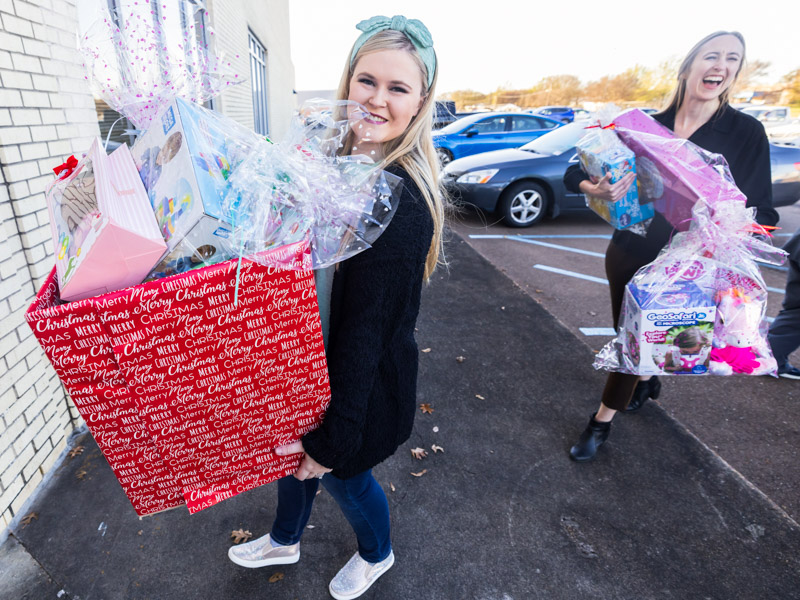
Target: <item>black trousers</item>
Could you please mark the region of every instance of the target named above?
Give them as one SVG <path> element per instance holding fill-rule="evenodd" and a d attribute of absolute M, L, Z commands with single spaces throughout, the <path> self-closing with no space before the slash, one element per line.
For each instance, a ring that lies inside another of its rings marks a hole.
<path fill-rule="evenodd" d="M 778 365 L 782 366 L 788 362 L 788 356 L 800 346 L 800 230 L 782 247 L 789 253 L 786 292 L 782 308 L 769 329 L 768 340 Z"/>
<path fill-rule="evenodd" d="M 650 257 L 635 256 L 627 252 L 618 246 L 612 241 L 608 247 L 605 258 L 605 266 L 611 298 L 611 303 L 614 329 L 618 328 L 626 284 L 631 280 L 638 269 L 652 261 Z M 640 376 L 614 372 L 610 372 L 602 396 L 602 402 L 606 407 L 620 411 L 624 410 L 629 404 Z"/>

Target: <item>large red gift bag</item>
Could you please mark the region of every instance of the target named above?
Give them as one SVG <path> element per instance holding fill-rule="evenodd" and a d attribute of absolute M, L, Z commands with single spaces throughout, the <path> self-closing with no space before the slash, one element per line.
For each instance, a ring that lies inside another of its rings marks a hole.
<path fill-rule="evenodd" d="M 96 395 L 128 392 L 140 421 L 136 436 L 145 434 L 171 475 L 164 485 L 176 485 L 190 512 L 195 512 L 232 496 L 296 471 L 301 456 L 277 457 L 274 447 L 296 440 L 321 423 L 330 393 L 308 245 L 300 242 L 263 253 L 255 260 L 230 261 L 144 284 L 77 303 L 97 319 L 107 356 L 125 383 L 111 390 L 102 389 L 88 373 L 94 366 L 72 367 Z M 37 332 L 36 313 L 69 309 L 72 305 L 29 311 L 29 321 Z M 109 418 L 98 432 L 101 441 L 108 439 L 117 421 Z M 135 502 L 118 468 L 114 469 L 131 501 Z M 83 416 L 91 430 L 102 416 L 86 418 L 92 411 Z M 153 460 L 135 463 L 142 471 L 153 466 Z M 133 503 L 140 515 L 154 511 Z M 77 335 L 70 336 L 69 345 L 82 341 Z M 113 368 L 97 363 L 100 370 Z M 36 333 L 45 348 L 46 341 Z"/>
<path fill-rule="evenodd" d="M 26 313 L 26 319 L 55 370 L 138 514 L 148 515 L 184 504 L 180 488 L 154 444 L 141 419 L 133 396 L 115 359 L 109 339 L 94 305 L 94 299 L 87 299 L 67 304 L 60 303 L 56 272 L 54 268 Z"/>

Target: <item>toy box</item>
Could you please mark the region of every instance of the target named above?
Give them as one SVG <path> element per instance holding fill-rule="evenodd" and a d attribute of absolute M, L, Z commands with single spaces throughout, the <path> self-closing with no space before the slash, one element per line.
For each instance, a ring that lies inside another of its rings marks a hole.
<path fill-rule="evenodd" d="M 161 276 L 169 276 L 191 268 L 219 262 L 231 257 L 224 247 L 224 240 L 231 234 L 230 219 L 221 214 L 222 194 L 230 171 L 243 160 L 250 142 L 257 139 L 257 135 L 224 116 L 182 99 L 176 99 L 136 142 L 132 152 L 141 178 L 144 183 L 160 230 L 167 244 L 167 251 L 153 272 Z"/>
<path fill-rule="evenodd" d="M 587 134 L 577 145 L 578 156 L 585 172 L 596 182 L 608 173 L 611 173 L 610 183 L 614 183 L 630 172 L 636 173 L 635 154 L 618 140 L 615 134 L 607 129 Z M 631 185 L 625 196 L 616 202 L 610 202 L 586 195 L 587 206 L 617 229 L 624 229 L 653 217 L 654 210 L 651 204 L 640 204 L 636 185 Z"/>
<path fill-rule="evenodd" d="M 642 202 L 650 203 L 679 231 L 687 231 L 692 218 L 692 209 L 698 199 L 702 198 L 711 205 L 718 200 L 738 200 L 745 202 L 746 198 L 736 187 L 724 157 L 706 151 L 687 140 L 676 138 L 671 131 L 637 108 L 622 113 L 614 119 L 615 131 L 624 144 L 635 153 L 636 159 L 638 187 Z"/>
<path fill-rule="evenodd" d="M 683 374 L 703 374 L 708 372 L 716 310 L 713 287 L 708 287 L 708 281 L 697 281 L 677 280 L 668 285 L 662 283 L 646 284 L 632 282 L 627 285 L 624 300 L 622 354 L 625 370 L 642 375 Z"/>
<path fill-rule="evenodd" d="M 66 301 L 78 300 L 140 283 L 162 256 L 166 248 L 149 205 L 148 199 L 127 146 L 123 145 L 107 156 L 99 139 L 95 139 L 88 152 L 68 175 L 62 175 L 48 187 L 47 196 L 58 281 L 62 299 Z"/>

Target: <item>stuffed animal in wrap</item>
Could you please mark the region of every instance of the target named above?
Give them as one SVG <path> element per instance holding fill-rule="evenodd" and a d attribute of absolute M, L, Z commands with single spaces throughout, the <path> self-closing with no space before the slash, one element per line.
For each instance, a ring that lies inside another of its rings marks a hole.
<path fill-rule="evenodd" d="M 765 346 L 764 341 L 759 329 L 764 311 L 764 301 L 749 296 L 737 288 L 731 288 L 720 293 L 718 299 L 713 346 L 710 357 L 709 370 L 712 374 L 721 375 L 739 374 L 762 375 L 775 372 L 778 365 Z"/>

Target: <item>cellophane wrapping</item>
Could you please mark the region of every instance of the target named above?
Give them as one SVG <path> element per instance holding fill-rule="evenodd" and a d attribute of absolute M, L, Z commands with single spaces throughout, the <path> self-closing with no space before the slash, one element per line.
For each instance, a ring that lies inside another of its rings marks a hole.
<path fill-rule="evenodd" d="M 716 375 L 746 374 L 753 375 L 776 374 L 777 366 L 766 338 L 767 325 L 764 318 L 767 304 L 767 289 L 757 263 L 782 264 L 787 253 L 771 245 L 766 230 L 755 222 L 755 209 L 746 207 L 739 195 L 718 186 L 715 194 L 694 204 L 688 231 L 675 234 L 672 241 L 653 262 L 639 269 L 627 286 L 617 336 L 600 351 L 594 361 L 594 368 L 639 375 L 711 374 Z"/>

